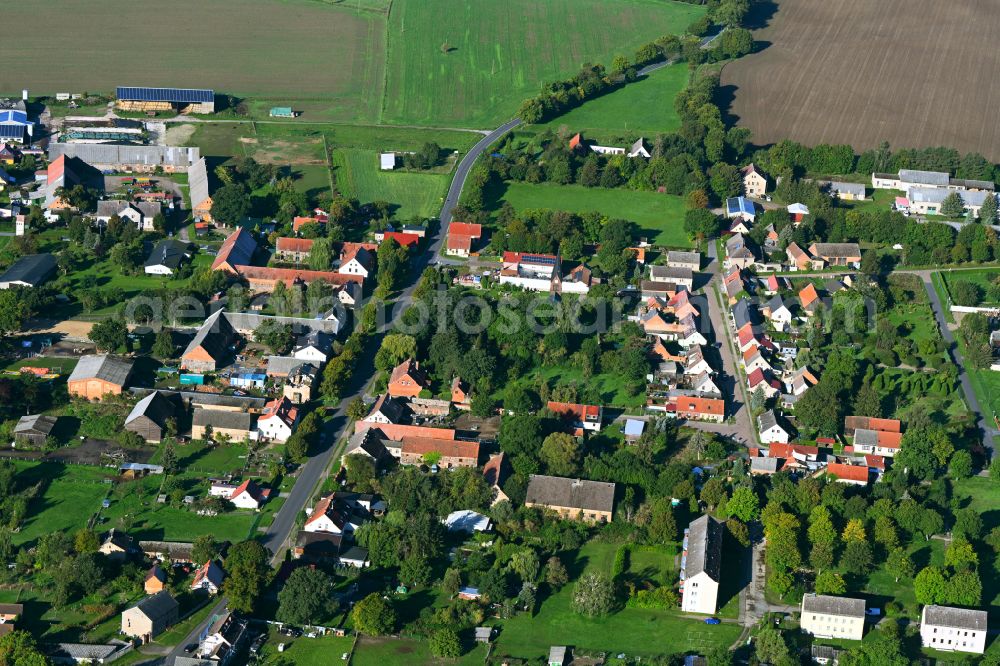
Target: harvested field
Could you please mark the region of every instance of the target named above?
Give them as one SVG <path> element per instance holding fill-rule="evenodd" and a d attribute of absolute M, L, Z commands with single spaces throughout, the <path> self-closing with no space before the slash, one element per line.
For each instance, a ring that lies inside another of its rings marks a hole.
<path fill-rule="evenodd" d="M 988 73 L 1000 68 L 1000 52 L 987 40 L 976 37 L 1000 31 L 1000 3 L 983 0 L 885 0 L 877 3 L 870 0 L 777 0 L 777 11 L 754 37 L 766 45 L 761 51 L 725 66 L 721 84 L 735 90 L 731 112 L 740 125 L 753 129 L 755 143 L 766 144 L 788 138 L 811 145 L 822 143 L 848 143 L 861 151 L 888 140 L 893 147 L 949 146 L 964 152 L 979 152 L 994 162 L 1000 160 L 1000 127 L 992 119 L 993 111 L 1000 103 L 1000 90 L 988 83 Z"/>
<path fill-rule="evenodd" d="M 0 91 L 11 94 L 27 86 L 33 94 L 93 91 L 112 92 L 117 85 L 138 85 L 212 88 L 224 94 L 301 98 L 321 98 L 339 120 L 375 119 L 381 100 L 385 55 L 386 2 L 351 2 L 349 8 L 304 0 L 212 0 L 178 0 L 152 5 L 124 0 L 103 0 L 99 3 L 81 3 L 74 0 L 29 0 L 18 3 L 4 3 L 4 19 L 8 25 L 35 26 L 44 33 L 44 43 L 39 42 L 39 30 L 17 30 L 4 37 L 6 63 L 0 75 Z M 139 41 L 112 37 L 138 31 L 143 35 Z M 45 45 L 72 44 L 70 51 Z"/>

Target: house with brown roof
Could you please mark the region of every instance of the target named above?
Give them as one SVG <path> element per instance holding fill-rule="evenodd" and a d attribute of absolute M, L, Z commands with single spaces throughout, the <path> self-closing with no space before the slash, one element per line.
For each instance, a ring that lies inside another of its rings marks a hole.
<path fill-rule="evenodd" d="M 525 497 L 524 507 L 539 507 L 556 512 L 561 518 L 596 523 L 612 522 L 615 493 L 615 484 L 611 483 L 543 475 L 531 475 Z"/>
<path fill-rule="evenodd" d="M 437 439 L 421 437 L 404 436 L 401 441 L 400 452 L 400 463 L 404 465 L 419 465 L 433 459 L 440 469 L 449 469 L 459 467 L 475 467 L 479 465 L 480 444 L 476 442 Z"/>
<path fill-rule="evenodd" d="M 603 406 L 548 401 L 547 408 L 572 426 L 572 435 L 581 436 L 586 432 L 596 432 L 601 430 L 603 417 Z"/>
<path fill-rule="evenodd" d="M 275 243 L 275 257 L 281 261 L 298 263 L 308 261 L 314 242 L 312 239 L 292 237 L 278 237 Z"/>
<path fill-rule="evenodd" d="M 354 275 L 329 271 L 318 271 L 294 268 L 281 268 L 245 265 L 240 264 L 235 267 L 237 274 L 247 282 L 250 290 L 255 293 L 272 293 L 279 282 L 283 282 L 287 288 L 297 284 L 306 285 L 316 281 L 324 281 L 335 287 L 342 287 L 350 283 L 363 284 L 364 277 L 360 275 Z"/>
<path fill-rule="evenodd" d="M 453 380 L 451 386 L 451 401 L 453 406 L 458 409 L 467 410 L 471 408 L 471 393 L 467 384 L 457 375 Z"/>
<path fill-rule="evenodd" d="M 895 419 L 891 419 L 863 416 L 852 415 L 845 417 L 844 430 L 845 437 L 853 437 L 857 429 L 863 429 L 899 433 L 901 432 L 901 421 Z"/>
<path fill-rule="evenodd" d="M 71 395 L 92 400 L 99 400 L 107 394 L 120 395 L 126 386 L 131 375 L 133 364 L 131 360 L 121 358 L 106 354 L 100 355 L 88 355 L 81 357 L 68 379 L 68 390 Z"/>
<path fill-rule="evenodd" d="M 725 402 L 720 399 L 690 396 L 676 396 L 675 401 L 675 412 L 676 418 L 681 419 L 708 421 L 719 423 L 723 422 L 725 414 Z"/>
<path fill-rule="evenodd" d="M 419 368 L 419 363 L 411 358 L 404 361 L 394 368 L 391 374 L 387 388 L 387 393 L 394 397 L 417 397 L 424 389 L 429 387 L 430 383 L 425 372 Z"/>
<path fill-rule="evenodd" d="M 493 498 L 491 506 L 505 500 L 509 501 L 509 498 L 502 489 L 502 486 L 510 472 L 510 466 L 505 454 L 502 452 L 497 454 L 491 455 L 489 460 L 483 467 L 483 478 L 493 491 Z"/>
<path fill-rule="evenodd" d="M 786 256 L 790 265 L 794 267 L 795 270 L 804 271 L 808 270 L 812 268 L 812 264 L 810 256 L 800 247 L 794 241 L 786 247 Z"/>
<path fill-rule="evenodd" d="M 752 162 L 741 170 L 744 194 L 749 197 L 764 197 L 767 187 L 767 176 L 757 167 Z"/>
<path fill-rule="evenodd" d="M 295 216 L 293 219 L 293 233 L 299 233 L 304 226 L 313 224 L 318 225 L 324 224 L 324 221 L 318 217 L 300 216 Z"/>
<path fill-rule="evenodd" d="M 257 249 L 257 245 L 251 234 L 241 227 L 228 236 L 220 248 L 211 266 L 211 270 L 222 270 L 233 275 L 239 274 L 237 266 L 250 264 Z"/>
<path fill-rule="evenodd" d="M 158 593 L 164 590 L 166 586 L 167 578 L 166 573 L 158 562 L 153 564 L 151 568 L 147 571 L 144 582 L 144 589 L 146 594 L 150 595 Z"/>
<path fill-rule="evenodd" d="M 861 254 L 860 246 L 856 243 L 813 243 L 808 250 L 813 258 L 813 268 L 820 269 L 830 267 L 847 267 L 860 268 Z"/>
<path fill-rule="evenodd" d="M 820 304 L 819 295 L 814 284 L 810 283 L 799 292 L 798 296 L 801 308 L 809 316 L 813 315 Z"/>
<path fill-rule="evenodd" d="M 482 235 L 482 228 L 480 224 L 459 222 L 453 222 L 449 225 L 446 249 L 446 254 L 453 256 L 468 257 L 474 250 L 475 245 L 480 239 Z"/>
<path fill-rule="evenodd" d="M 827 475 L 834 477 L 837 482 L 861 486 L 867 486 L 869 481 L 869 467 L 866 465 L 853 465 L 834 462 L 830 462 L 827 466 L 825 471 Z"/>

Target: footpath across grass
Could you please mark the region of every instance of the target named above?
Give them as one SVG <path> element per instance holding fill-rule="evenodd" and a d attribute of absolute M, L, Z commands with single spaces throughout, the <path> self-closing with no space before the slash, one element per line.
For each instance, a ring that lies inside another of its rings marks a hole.
<path fill-rule="evenodd" d="M 652 192 L 631 190 L 623 188 L 608 189 L 600 188 L 589 188 L 578 185 L 535 184 L 515 182 L 508 185 L 500 201 L 507 201 L 518 211 L 529 209 L 548 209 L 584 213 L 596 211 L 610 218 L 626 219 L 635 223 L 638 228 L 638 235 L 645 237 L 652 243 L 677 248 L 689 248 L 693 245 L 683 227 L 685 209 L 682 197 Z"/>

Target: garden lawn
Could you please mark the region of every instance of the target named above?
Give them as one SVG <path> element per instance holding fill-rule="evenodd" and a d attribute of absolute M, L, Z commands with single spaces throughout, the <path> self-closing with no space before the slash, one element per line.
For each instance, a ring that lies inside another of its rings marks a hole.
<path fill-rule="evenodd" d="M 982 294 L 982 298 L 979 305 L 987 306 L 998 305 L 997 301 L 990 299 L 989 292 L 994 280 L 1000 277 L 1000 269 L 983 269 L 977 270 L 943 271 L 941 275 L 947 288 L 950 293 L 955 283 L 962 281 L 970 282 L 980 287 Z"/>
<path fill-rule="evenodd" d="M 977 398 L 984 417 L 988 419 L 994 419 L 1000 415 L 1000 373 L 986 368 L 977 370 L 966 363 L 965 369 Z M 964 359 L 967 355 L 966 347 L 960 335 L 955 334 L 955 342 Z"/>
<path fill-rule="evenodd" d="M 849 587 L 848 591 L 872 596 L 878 598 L 871 605 L 884 607 L 886 601 L 892 600 L 902 605 L 907 613 L 916 617 L 919 613 L 919 607 L 915 598 L 912 579 L 902 578 L 897 582 L 894 573 L 884 564 L 869 574 L 867 581 L 858 581 L 857 590 Z M 944 566 L 944 541 L 933 539 L 927 542 L 919 538 L 906 548 L 916 572 L 929 565 Z M 852 581 L 853 577 L 845 575 L 845 580 Z"/>
<path fill-rule="evenodd" d="M 59 531 L 71 533 L 86 526 L 90 517 L 101 509 L 101 503 L 112 487 L 102 481 L 110 476 L 106 470 L 96 467 L 50 463 L 34 463 L 16 462 L 19 482 L 26 485 L 41 482 L 45 484 L 43 493 L 29 503 L 27 515 L 19 531 L 11 535 L 15 545 L 30 544 L 44 534 Z"/>
<path fill-rule="evenodd" d="M 338 637 L 330 635 L 317 638 L 310 638 L 304 637 L 291 641 L 275 632 L 271 632 L 268 640 L 262 648 L 258 663 L 266 666 L 271 665 L 275 666 L 292 663 L 296 666 L 327 666 L 332 663 L 340 663 L 340 659 L 343 654 L 351 652 L 355 640 L 353 636 Z M 279 653 L 276 646 L 280 643 L 286 643 L 285 651 Z"/>
<path fill-rule="evenodd" d="M 522 101 L 548 82 L 575 74 L 585 62 L 609 64 L 617 53 L 631 58 L 637 48 L 667 33 L 680 33 L 706 10 L 694 4 L 648 0 L 620 0 L 610 3 L 599 0 L 506 0 L 407 0 L 394 3 L 389 17 L 388 60 L 382 122 L 492 128 L 513 117 Z"/>
<path fill-rule="evenodd" d="M 610 218 L 620 218 L 635 222 L 639 235 L 648 238 L 651 243 L 679 248 L 690 248 L 693 244 L 683 227 L 685 209 L 682 197 L 658 193 L 617 188 L 613 189 L 589 188 L 578 185 L 537 184 L 514 182 L 508 184 L 501 200 L 509 202 L 518 212 L 527 209 L 542 209 L 563 210 L 578 213 L 596 211 Z"/>
<path fill-rule="evenodd" d="M 555 594 L 543 599 L 534 618 L 523 614 L 502 622 L 495 653 L 528 659 L 543 657 L 552 645 L 571 645 L 590 651 L 623 652 L 630 656 L 647 656 L 683 653 L 691 651 L 702 652 L 715 645 L 730 646 L 740 634 L 740 627 L 732 622 L 713 626 L 705 625 L 702 620 L 684 617 L 676 610 L 645 610 L 625 608 L 608 616 L 592 619 L 577 614 L 570 608 L 574 584 L 571 582 Z M 577 561 L 568 567 L 575 578 L 585 571 L 598 571 L 610 576 L 617 545 L 589 542 L 581 548 Z"/>
<path fill-rule="evenodd" d="M 52 357 L 37 356 L 32 358 L 19 360 L 7 366 L 6 370 L 18 370 L 24 367 L 32 367 L 39 368 L 46 367 L 55 372 L 65 375 L 71 374 L 78 361 L 76 358 Z"/>
<path fill-rule="evenodd" d="M 626 146 L 622 141 L 626 137 L 642 135 L 648 139 L 657 134 L 675 131 L 680 125 L 680 119 L 674 107 L 674 97 L 687 85 L 689 69 L 686 64 L 677 64 L 660 69 L 641 79 L 612 92 L 590 100 L 580 106 L 537 127 L 541 129 L 558 129 L 564 127 L 573 133 L 582 132 L 586 138 L 605 144 Z"/>
<path fill-rule="evenodd" d="M 334 152 L 332 160 L 339 189 L 347 196 L 356 198 L 363 203 L 386 200 L 391 206 L 393 217 L 399 220 L 407 220 L 413 216 L 436 217 L 440 210 L 450 179 L 449 175 L 406 172 L 384 172 L 380 170 L 377 151 L 357 149 L 339 149 Z"/>
<path fill-rule="evenodd" d="M 641 392 L 637 395 L 629 395 L 625 388 L 626 383 L 621 376 L 611 373 L 601 373 L 585 378 L 580 368 L 568 365 L 539 367 L 521 376 L 513 383 L 519 383 L 529 387 L 535 386 L 538 379 L 542 378 L 548 382 L 557 384 L 568 384 L 575 383 L 581 386 L 588 385 L 600 395 L 605 406 L 628 408 L 639 408 L 645 405 L 645 394 Z M 498 399 L 502 396 L 503 390 L 497 392 Z"/>
<path fill-rule="evenodd" d="M 350 662 L 352 666 L 406 666 L 417 664 L 438 666 L 446 664 L 463 666 L 484 663 L 487 647 L 480 643 L 457 659 L 439 659 L 431 655 L 428 641 L 419 641 L 407 638 L 398 639 L 389 637 L 379 638 L 363 637 L 359 639 Z M 301 663 L 310 664 L 314 662 L 306 661 L 302 662 L 294 661 L 297 666 Z M 330 663 L 330 656 L 326 657 L 324 664 Z M 293 652 L 287 652 L 283 654 L 293 655 Z"/>

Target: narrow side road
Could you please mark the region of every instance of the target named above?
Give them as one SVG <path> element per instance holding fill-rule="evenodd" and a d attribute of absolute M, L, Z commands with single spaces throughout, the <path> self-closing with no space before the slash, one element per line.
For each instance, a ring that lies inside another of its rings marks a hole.
<path fill-rule="evenodd" d="M 446 237 L 453 211 L 470 172 L 478 157 L 502 136 L 521 123 L 515 119 L 498 128 L 479 141 L 460 161 L 441 212 L 441 226 L 424 253 L 412 259 L 409 284 L 386 312 L 384 326 L 367 342 L 363 356 L 356 365 L 357 371 L 337 408 L 328 414 L 322 429 L 320 449 L 302 466 L 295 483 L 273 521 L 261 538 L 261 542 L 272 554 L 271 566 L 278 566 L 283 559 L 286 546 L 295 529 L 297 520 L 345 444 L 350 422 L 346 413 L 347 406 L 355 399 L 363 397 L 375 378 L 374 357 L 386 333 L 391 331 L 398 318 L 412 303 L 414 290 L 425 267 L 436 257 Z M 213 616 L 224 611 L 228 600 L 223 596 L 217 602 L 205 623 L 199 625 L 165 657 L 165 663 L 170 666 L 175 658 L 184 655 L 184 646 L 196 643 Z"/>

